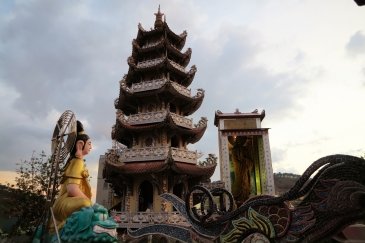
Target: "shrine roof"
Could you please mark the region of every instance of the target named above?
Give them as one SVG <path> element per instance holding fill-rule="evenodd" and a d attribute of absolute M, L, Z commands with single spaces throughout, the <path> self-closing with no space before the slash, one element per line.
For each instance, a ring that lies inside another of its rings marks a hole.
<path fill-rule="evenodd" d="M 110 161 L 106 161 L 106 166 L 105 164 L 106 171 L 105 175 L 107 178 L 110 172 L 126 175 L 139 175 L 152 173 L 156 173 L 170 171 L 179 174 L 185 174 L 194 177 L 210 178 L 213 174 L 216 168 L 216 164 L 212 164 L 207 166 L 203 166 L 196 164 L 187 163 L 173 160 L 169 158 L 165 160 L 142 162 L 116 163 Z M 109 172 L 108 174 L 108 170 L 112 170 Z"/>
<path fill-rule="evenodd" d="M 256 108 L 253 112 L 245 113 L 241 112 L 237 109 L 234 113 L 222 113 L 221 111 L 217 110 L 215 113 L 214 125 L 217 126 L 218 126 L 218 121 L 221 119 L 234 119 L 251 118 L 260 118 L 261 122 L 264 119 L 265 115 L 265 110 L 262 110 L 259 114 L 259 112 Z"/>

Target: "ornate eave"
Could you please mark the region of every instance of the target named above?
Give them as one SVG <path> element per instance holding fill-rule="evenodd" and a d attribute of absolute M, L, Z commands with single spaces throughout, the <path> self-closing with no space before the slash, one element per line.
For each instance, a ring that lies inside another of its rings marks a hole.
<path fill-rule="evenodd" d="M 140 98 L 144 97 L 160 95 L 174 100 L 178 100 L 181 105 L 181 112 L 185 115 L 189 115 L 194 113 L 201 105 L 203 101 L 205 93 L 203 89 L 198 89 L 196 94 L 192 97 L 190 90 L 185 88 L 184 86 L 178 84 L 167 79 L 160 79 L 156 80 L 134 84 L 129 88 L 127 85 L 125 80 L 121 81 L 120 91 L 120 95 L 115 104 L 115 108 L 123 110 L 127 114 L 134 111 L 135 109 L 141 102 Z"/>
<path fill-rule="evenodd" d="M 131 61 L 130 59 L 131 65 L 125 77 L 126 81 L 128 85 L 132 85 L 132 83 L 136 83 L 135 79 L 140 74 L 147 71 L 157 72 L 161 71 L 163 72 L 162 68 L 166 68 L 167 67 L 166 63 L 167 62 L 158 62 L 161 60 L 157 60 L 157 65 L 148 67 L 149 68 L 141 69 L 136 69 L 137 66 L 136 66 L 132 60 Z M 170 68 L 167 68 L 167 72 L 168 71 L 172 71 L 171 73 L 175 73 L 179 76 L 178 79 L 179 83 L 185 87 L 189 87 L 192 82 L 195 76 L 197 69 L 195 65 L 194 64 L 188 72 L 179 70 L 179 72 L 173 72 L 177 68 L 172 68 L 171 69 L 171 65 L 169 65 Z"/>
<path fill-rule="evenodd" d="M 197 161 L 199 154 L 195 151 L 191 151 L 174 148 L 164 147 L 159 148 L 126 149 L 122 151 L 110 150 L 105 156 L 105 162 L 106 164 L 104 172 L 104 177 L 115 177 L 122 178 L 129 175 L 138 175 L 156 173 L 165 172 L 169 171 L 178 174 L 187 175 L 191 177 L 200 177 L 207 178 L 211 177 L 214 172 L 217 163 L 203 164 L 199 164 Z"/>
<path fill-rule="evenodd" d="M 179 50 L 173 45 L 168 41 L 167 40 L 166 46 L 167 50 L 174 54 L 177 58 L 181 59 L 181 61 L 180 65 L 183 65 L 181 66 L 185 67 L 189 64 L 191 57 L 192 52 L 191 48 L 189 48 L 183 53 Z"/>
<path fill-rule="evenodd" d="M 132 57 L 137 60 L 138 54 L 142 54 L 146 53 L 160 49 L 165 48 L 176 57 L 181 60 L 179 63 L 181 66 L 185 67 L 189 64 L 191 57 L 192 52 L 191 48 L 189 48 L 184 52 L 182 52 L 177 48 L 169 41 L 165 39 L 162 38 L 158 40 L 157 41 L 140 46 L 136 39 L 133 40 L 132 43 L 133 48 L 132 53 Z"/>
<path fill-rule="evenodd" d="M 131 163 L 125 164 L 127 163 L 114 163 L 108 162 L 105 167 L 110 167 L 111 170 L 117 171 L 122 174 L 131 175 L 141 174 L 156 173 L 161 172 L 167 169 L 168 165 L 163 161 L 155 161 L 153 162 L 150 161 L 146 162 L 141 162 Z"/>
<path fill-rule="evenodd" d="M 178 50 L 181 50 L 184 46 L 186 41 L 187 33 L 188 32 L 184 31 L 180 34 L 179 35 L 174 33 L 169 27 L 165 21 L 162 29 L 156 28 L 149 30 L 145 30 L 139 22 L 138 27 L 138 31 L 136 40 L 140 43 L 142 39 L 152 37 L 156 35 L 162 35 L 162 33 L 166 33 L 166 35 L 170 40 L 174 42 L 174 44 Z"/>
<path fill-rule="evenodd" d="M 189 71 L 185 70 L 185 67 L 168 58 L 167 56 L 136 63 L 135 57 L 131 56 L 127 59 L 127 62 L 129 66 L 129 70 L 127 75 L 127 79 L 130 79 L 132 75 L 136 74 L 134 73 L 149 71 L 153 70 L 154 71 L 160 68 L 165 67 L 170 71 L 175 73 L 182 77 L 182 80 L 186 80 L 185 79 L 189 80 L 191 76 L 194 76 L 197 70 L 195 65 L 191 66 L 190 70 Z"/>
<path fill-rule="evenodd" d="M 187 172 L 185 171 L 188 171 L 190 176 L 195 177 L 202 177 L 205 179 L 206 179 L 210 178 L 213 174 L 215 170 L 216 166 L 216 164 L 214 164 L 206 166 L 201 166 L 193 165 L 185 163 L 173 163 L 172 167 L 174 172 L 178 173 L 179 174 L 183 174 Z"/>
<path fill-rule="evenodd" d="M 138 41 L 142 40 L 144 38 L 150 37 L 155 35 L 158 34 L 160 34 L 164 32 L 160 29 L 153 29 L 151 28 L 150 30 L 146 30 L 143 28 L 141 23 L 139 23 L 138 26 L 137 38 L 135 39 Z"/>
<path fill-rule="evenodd" d="M 155 129 L 167 129 L 171 131 L 179 132 L 182 136 L 186 137 L 186 141 L 190 143 L 194 143 L 200 140 L 204 133 L 206 129 L 207 125 L 207 119 L 203 117 L 197 124 L 193 125 L 192 120 L 176 115 L 176 114 L 164 111 L 158 112 L 143 113 L 138 115 L 125 116 L 122 111 L 118 110 L 117 115 L 116 123 L 117 125 L 112 136 L 114 140 L 115 139 L 123 143 L 122 141 L 127 134 L 139 133 Z"/>
<path fill-rule="evenodd" d="M 175 45 L 180 51 L 184 46 L 186 41 L 187 33 L 185 30 L 180 34 L 178 35 L 173 32 L 169 27 L 167 23 L 165 21 L 165 28 L 168 35 L 176 41 L 173 43 L 177 43 Z"/>
<path fill-rule="evenodd" d="M 144 175 L 154 173 L 158 173 L 171 171 L 177 174 L 183 174 L 192 177 L 210 178 L 213 175 L 216 165 L 207 166 L 205 167 L 197 165 L 189 164 L 181 162 L 175 162 L 170 165 L 170 164 L 165 161 L 156 161 L 152 162 L 147 162 L 123 163 L 118 164 L 110 163 L 111 162 L 106 163 L 106 178 L 108 181 L 108 170 L 112 171 L 116 174 L 131 175 L 129 176 L 136 175 Z"/>
<path fill-rule="evenodd" d="M 136 58 L 138 53 L 147 53 L 154 50 L 162 48 L 165 46 L 165 41 L 162 37 L 160 40 L 154 42 L 141 46 L 139 44 L 135 38 L 132 42 L 133 49 L 132 50 L 132 55 L 135 59 Z"/>

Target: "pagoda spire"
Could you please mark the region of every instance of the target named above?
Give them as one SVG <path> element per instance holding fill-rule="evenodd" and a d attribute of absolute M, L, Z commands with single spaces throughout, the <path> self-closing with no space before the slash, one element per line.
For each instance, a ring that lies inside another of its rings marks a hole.
<path fill-rule="evenodd" d="M 164 14 L 160 12 L 160 6 L 159 4 L 158 11 L 159 12 L 155 13 L 156 18 L 155 23 L 154 25 L 155 29 L 161 29 L 163 26 L 163 22 L 162 17 Z"/>

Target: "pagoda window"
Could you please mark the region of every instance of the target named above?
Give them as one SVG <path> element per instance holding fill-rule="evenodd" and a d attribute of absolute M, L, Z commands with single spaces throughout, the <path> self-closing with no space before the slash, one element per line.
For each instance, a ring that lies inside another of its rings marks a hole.
<path fill-rule="evenodd" d="M 175 135 L 171 137 L 171 147 L 179 148 L 179 140 L 177 136 Z"/>
<path fill-rule="evenodd" d="M 145 144 L 146 147 L 150 147 L 154 146 L 154 139 L 152 137 L 148 137 L 147 139 L 146 137 Z"/>
<path fill-rule="evenodd" d="M 183 199 L 184 193 L 184 184 L 182 183 L 177 183 L 179 184 L 175 184 L 173 188 L 173 194 L 177 196 L 182 199 Z"/>
<path fill-rule="evenodd" d="M 153 104 L 149 104 L 147 107 L 147 111 L 149 112 L 153 112 L 155 110 L 155 106 Z"/>
<path fill-rule="evenodd" d="M 140 185 L 139 189 L 138 206 L 138 211 L 142 212 L 146 211 L 153 210 L 153 186 L 150 182 L 146 181 L 143 181 Z"/>
<path fill-rule="evenodd" d="M 170 110 L 171 112 L 176 113 L 177 109 L 177 108 L 174 104 L 170 104 Z"/>

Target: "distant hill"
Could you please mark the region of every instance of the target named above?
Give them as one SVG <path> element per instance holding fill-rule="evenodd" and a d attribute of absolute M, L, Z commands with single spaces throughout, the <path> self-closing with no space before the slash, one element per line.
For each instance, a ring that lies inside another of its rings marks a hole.
<path fill-rule="evenodd" d="M 300 177 L 301 175 L 294 174 L 290 173 L 274 173 L 274 177 L 275 189 L 277 195 L 281 195 L 286 192 L 293 187 L 296 182 Z"/>

